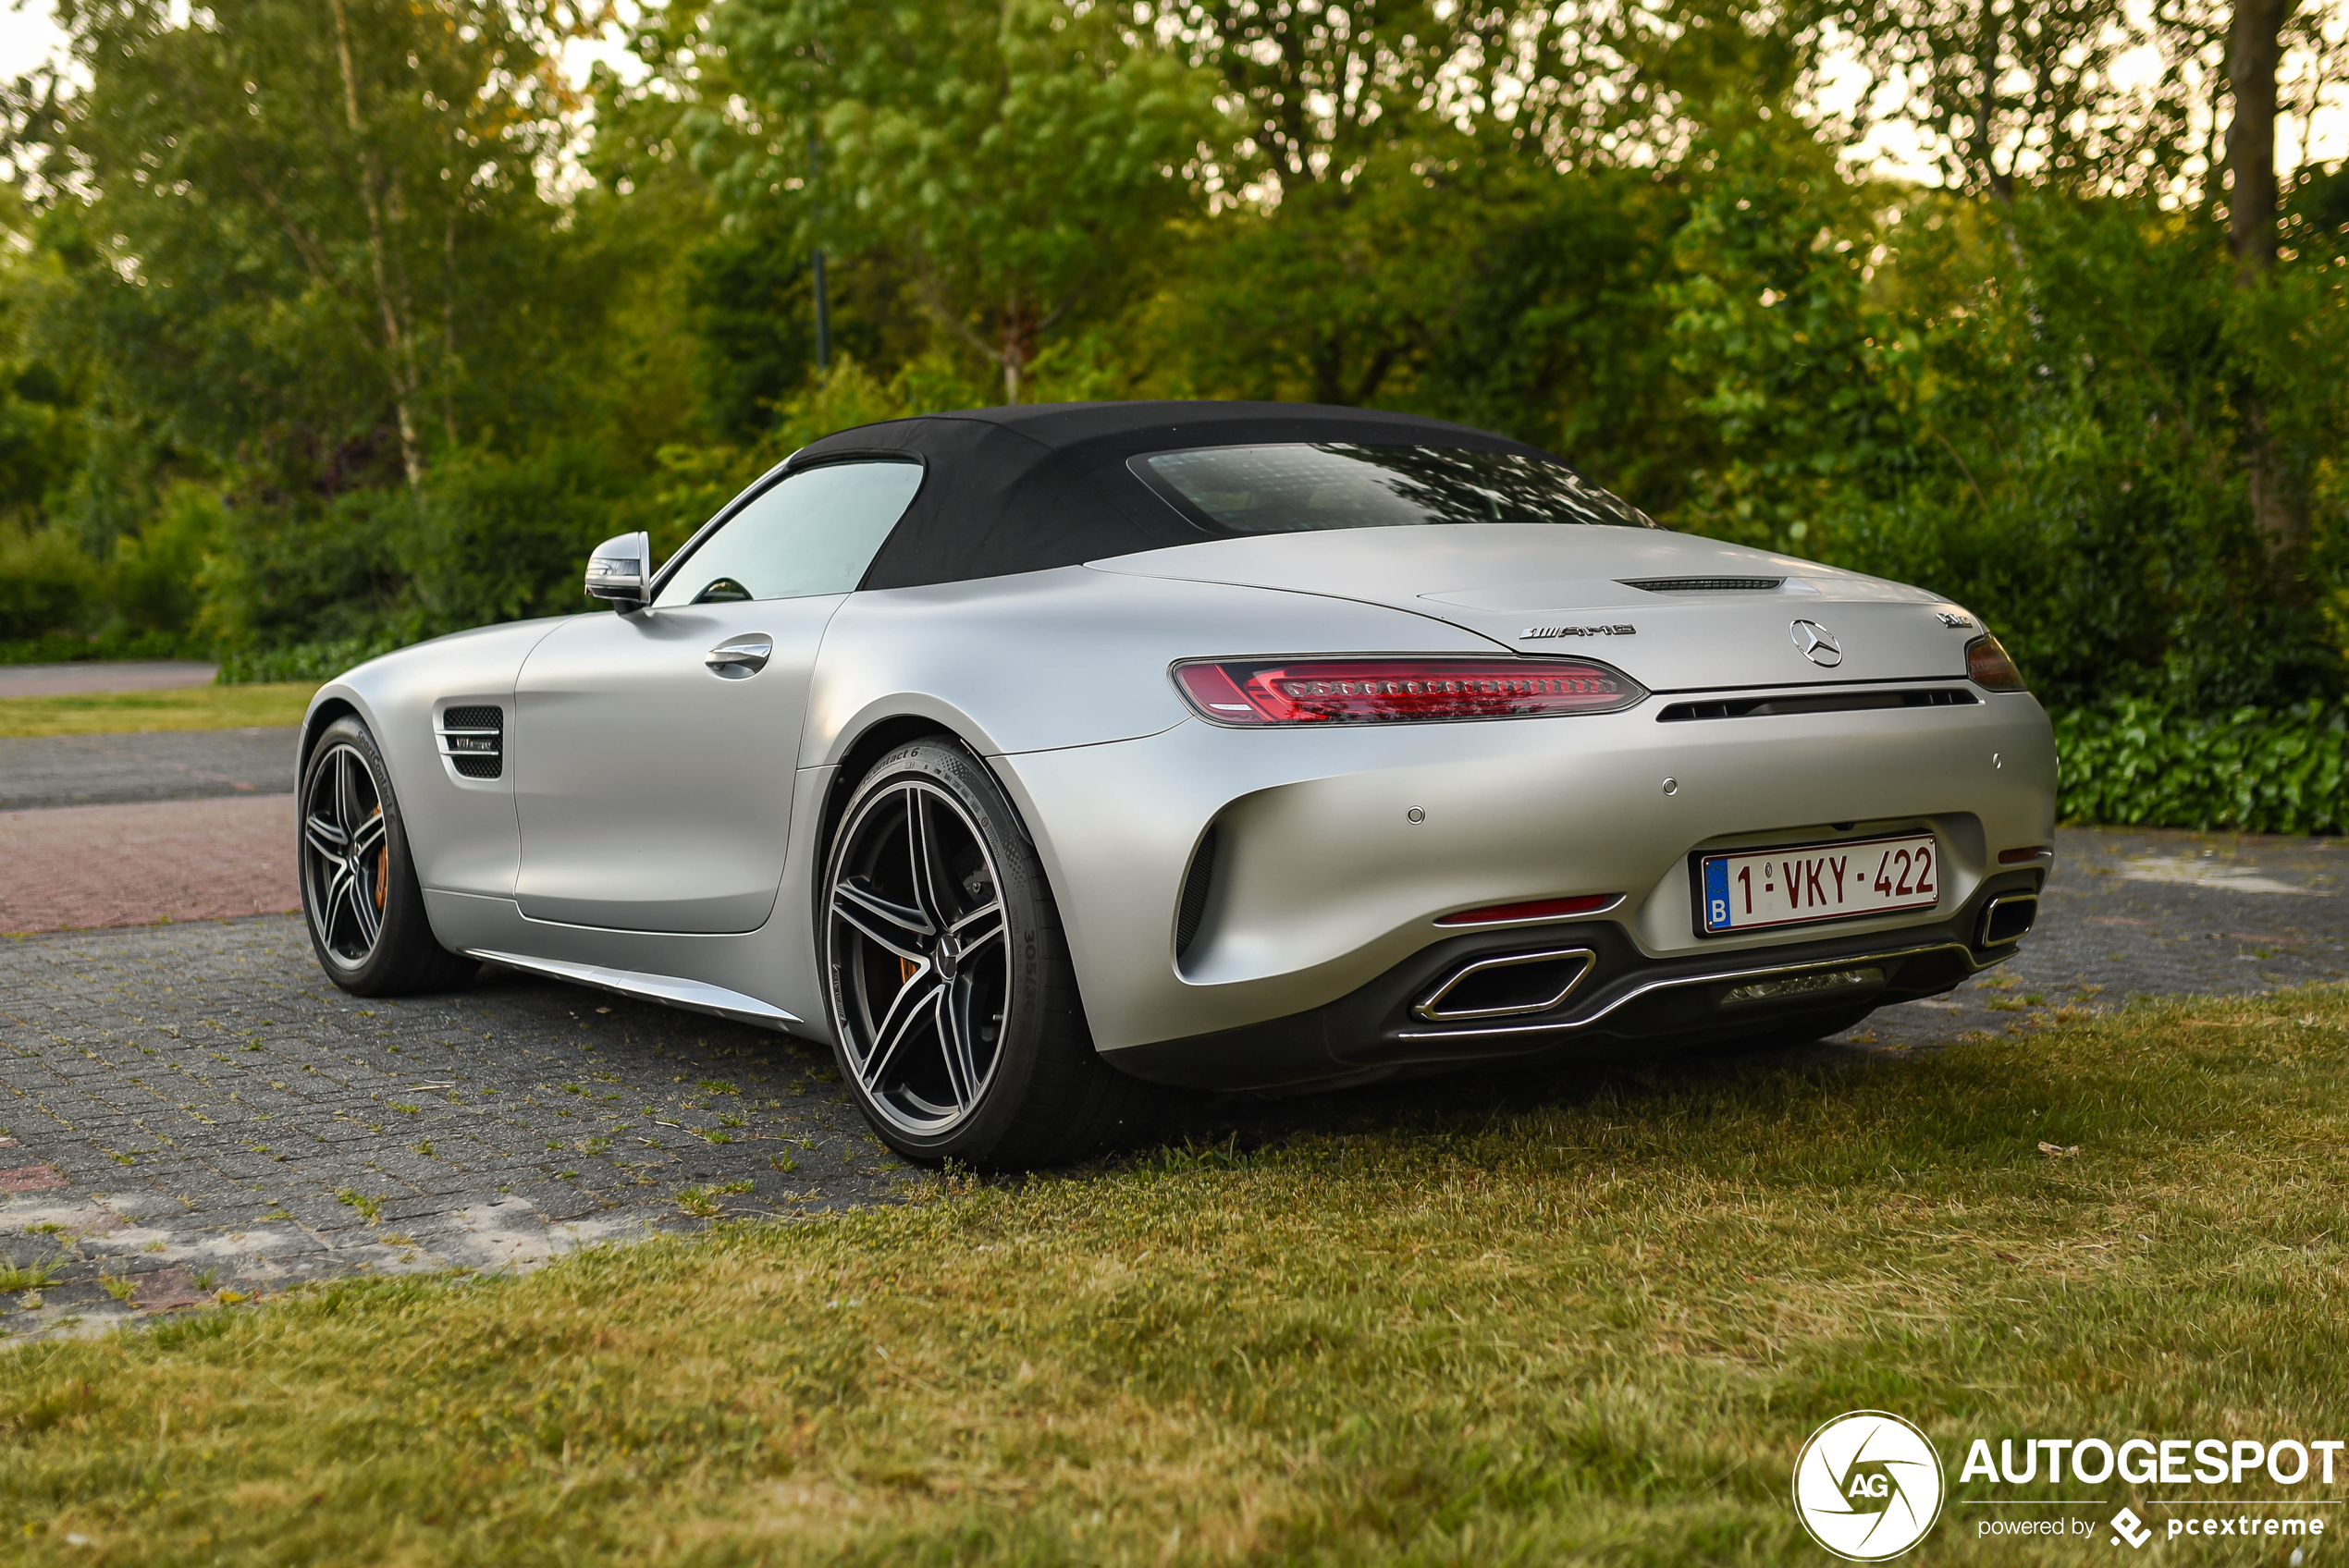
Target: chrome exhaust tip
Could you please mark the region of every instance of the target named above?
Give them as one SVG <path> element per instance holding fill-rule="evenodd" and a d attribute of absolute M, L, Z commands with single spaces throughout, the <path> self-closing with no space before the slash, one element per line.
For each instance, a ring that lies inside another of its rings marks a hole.
<path fill-rule="evenodd" d="M 1412 1008 L 1415 1015 L 1432 1022 L 1452 1022 L 1516 1016 L 1546 1011 L 1563 1003 L 1595 964 L 1597 955 L 1590 949 L 1577 948 L 1482 958 L 1463 965 Z"/>
<path fill-rule="evenodd" d="M 1978 945 L 1987 948 L 2018 942 L 2035 925 L 2039 902 L 2038 894 L 2026 892 L 1999 895 L 1989 900 L 1985 906 L 1979 929 Z"/>

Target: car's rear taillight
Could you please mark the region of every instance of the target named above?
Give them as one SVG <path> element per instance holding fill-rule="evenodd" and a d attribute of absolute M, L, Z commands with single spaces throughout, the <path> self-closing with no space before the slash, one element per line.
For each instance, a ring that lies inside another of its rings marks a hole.
<path fill-rule="evenodd" d="M 1994 636 L 1986 634 L 1968 642 L 1965 649 L 1968 677 L 1975 683 L 1989 691 L 2020 692 L 2026 690 L 2023 679 L 2008 654 Z"/>
<path fill-rule="evenodd" d="M 1541 717 L 1614 711 L 1632 705 L 1648 693 L 1621 672 L 1589 661 L 1557 659 L 1388 657 L 1382 658 L 1206 661 L 1177 665 L 1174 680 L 1192 706 L 1211 722 L 1238 726 L 1413 722 Z"/>

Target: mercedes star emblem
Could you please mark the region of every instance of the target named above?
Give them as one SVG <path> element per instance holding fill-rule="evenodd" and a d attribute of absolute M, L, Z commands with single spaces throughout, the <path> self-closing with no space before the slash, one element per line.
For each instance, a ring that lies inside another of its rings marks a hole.
<path fill-rule="evenodd" d="M 1842 650 L 1835 636 L 1824 626 L 1807 619 L 1797 619 L 1791 623 L 1790 631 L 1794 643 L 1806 658 L 1822 668 L 1835 668 L 1842 661 Z"/>

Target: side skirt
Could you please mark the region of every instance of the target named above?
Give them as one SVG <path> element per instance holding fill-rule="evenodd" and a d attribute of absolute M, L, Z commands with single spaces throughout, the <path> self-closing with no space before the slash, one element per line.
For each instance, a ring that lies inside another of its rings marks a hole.
<path fill-rule="evenodd" d="M 469 956 L 544 976 L 786 1033 L 803 1023 L 795 1015 L 744 994 L 695 980 L 479 949 L 466 949 Z"/>

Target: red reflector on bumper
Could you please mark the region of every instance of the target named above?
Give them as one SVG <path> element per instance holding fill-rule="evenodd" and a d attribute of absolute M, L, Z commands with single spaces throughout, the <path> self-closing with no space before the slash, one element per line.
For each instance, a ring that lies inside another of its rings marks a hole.
<path fill-rule="evenodd" d="M 1581 896 L 1493 906 L 1442 916 L 1435 923 L 1440 925 L 1455 926 L 1559 917 L 1595 913 L 1609 908 L 1620 900 L 1620 894 Z"/>
<path fill-rule="evenodd" d="M 2003 864 L 2011 864 L 2029 862 L 2049 854 L 2052 851 L 2047 846 L 2034 846 L 2001 851 L 1998 857 L 1999 863 Z"/>

